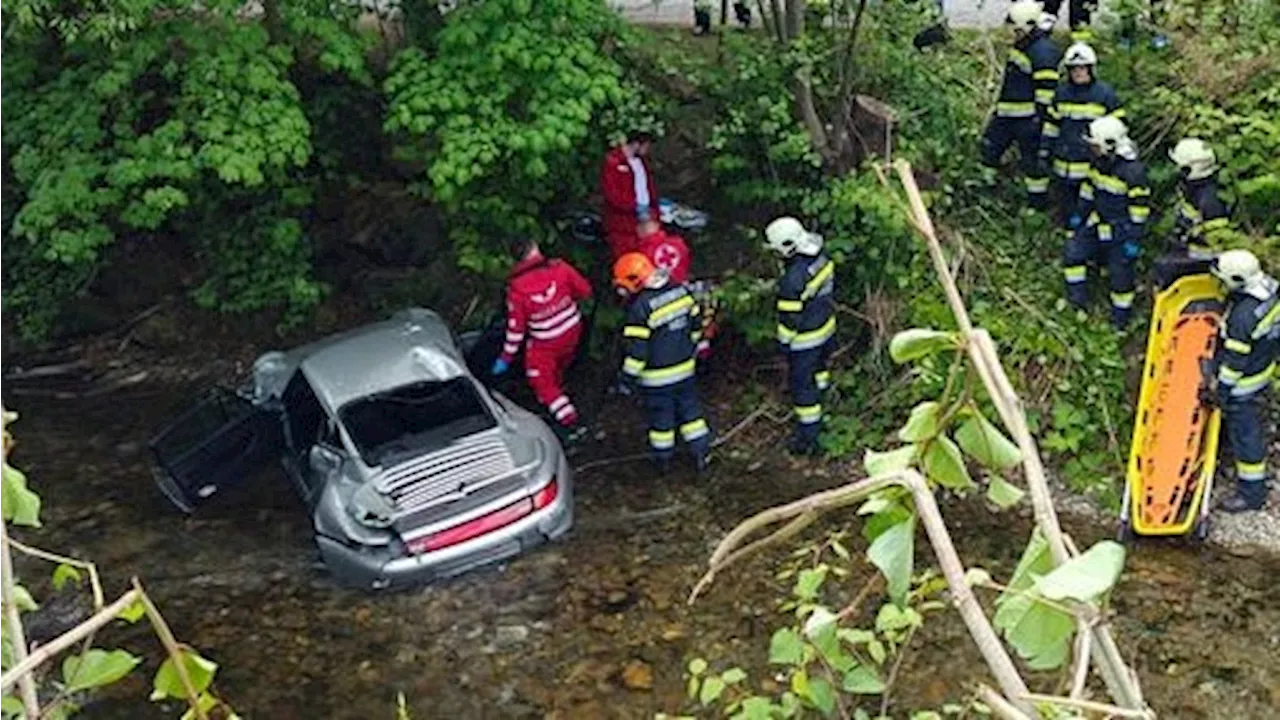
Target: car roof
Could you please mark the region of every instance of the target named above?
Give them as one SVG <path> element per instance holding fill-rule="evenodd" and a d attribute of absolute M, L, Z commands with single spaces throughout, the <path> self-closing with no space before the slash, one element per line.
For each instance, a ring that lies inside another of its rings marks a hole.
<path fill-rule="evenodd" d="M 330 412 L 335 412 L 350 401 L 409 384 L 424 381 L 444 381 L 469 374 L 464 358 L 455 343 L 449 328 L 436 312 L 420 308 L 414 308 L 397 313 L 391 318 L 328 337 L 290 352 L 309 381 L 318 398 Z"/>

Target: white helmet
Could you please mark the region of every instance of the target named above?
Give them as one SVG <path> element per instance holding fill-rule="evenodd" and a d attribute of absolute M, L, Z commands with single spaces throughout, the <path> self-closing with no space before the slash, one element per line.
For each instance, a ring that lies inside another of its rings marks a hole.
<path fill-rule="evenodd" d="M 1066 67 L 1085 66 L 1096 66 L 1098 59 L 1095 51 L 1089 44 L 1082 42 L 1076 42 L 1067 48 L 1063 57 L 1063 63 Z"/>
<path fill-rule="evenodd" d="M 1010 5 L 1006 20 L 1010 24 L 1016 29 L 1026 32 L 1031 32 L 1039 25 L 1044 10 L 1043 3 L 1036 0 L 1018 0 Z"/>
<path fill-rule="evenodd" d="M 1238 249 L 1225 251 L 1217 257 L 1211 266 L 1211 273 L 1220 280 L 1229 292 L 1236 292 L 1247 289 L 1251 286 L 1260 285 L 1267 276 L 1263 273 L 1258 259 L 1251 251 Z"/>
<path fill-rule="evenodd" d="M 818 254 L 822 248 L 823 240 L 821 235 L 807 231 L 797 219 L 788 216 L 776 219 L 767 226 L 765 231 L 767 247 L 785 259 L 797 254 L 813 256 Z"/>
<path fill-rule="evenodd" d="M 1119 154 L 1131 159 L 1136 159 L 1136 151 L 1128 135 L 1127 127 L 1123 121 L 1111 115 L 1107 115 L 1090 122 L 1084 134 L 1084 139 L 1091 145 L 1101 149 L 1106 154 Z"/>
<path fill-rule="evenodd" d="M 1170 152 L 1169 157 L 1186 175 L 1188 180 L 1198 180 L 1212 176 L 1217 170 L 1216 156 L 1214 150 L 1205 142 L 1198 138 L 1191 137 L 1182 139 Z"/>

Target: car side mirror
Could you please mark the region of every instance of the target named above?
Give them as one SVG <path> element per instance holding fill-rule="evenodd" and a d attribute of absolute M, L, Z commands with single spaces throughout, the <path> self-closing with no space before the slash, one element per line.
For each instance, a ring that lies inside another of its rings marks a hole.
<path fill-rule="evenodd" d="M 309 454 L 309 465 L 313 471 L 321 475 L 327 475 L 335 472 L 341 467 L 342 461 L 341 455 L 333 450 L 322 445 L 317 444 L 312 447 Z"/>

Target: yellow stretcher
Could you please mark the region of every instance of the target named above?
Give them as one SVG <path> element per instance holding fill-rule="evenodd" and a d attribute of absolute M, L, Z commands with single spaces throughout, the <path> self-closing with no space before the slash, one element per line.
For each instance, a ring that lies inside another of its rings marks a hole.
<path fill-rule="evenodd" d="M 1201 385 L 1214 379 L 1205 375 L 1216 349 L 1225 300 L 1219 283 L 1209 274 L 1193 274 L 1176 279 L 1156 296 L 1127 471 L 1120 535 L 1123 540 L 1135 534 L 1160 536 L 1185 535 L 1194 530 L 1197 539 L 1207 537 L 1210 494 L 1216 466 L 1221 412 L 1202 403 L 1200 396 Z"/>

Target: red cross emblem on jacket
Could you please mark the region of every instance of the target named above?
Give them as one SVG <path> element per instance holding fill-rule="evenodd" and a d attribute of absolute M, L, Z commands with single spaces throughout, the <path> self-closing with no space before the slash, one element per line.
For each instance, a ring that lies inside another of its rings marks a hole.
<path fill-rule="evenodd" d="M 654 266 L 667 269 L 672 283 L 685 284 L 689 278 L 691 255 L 688 245 L 682 237 L 666 233 L 663 229 L 658 230 L 639 240 L 637 250 L 645 255 Z"/>

